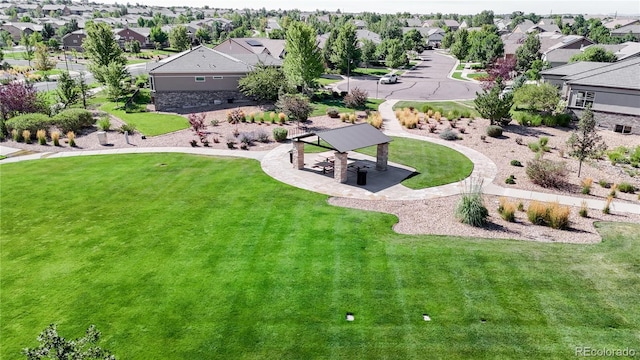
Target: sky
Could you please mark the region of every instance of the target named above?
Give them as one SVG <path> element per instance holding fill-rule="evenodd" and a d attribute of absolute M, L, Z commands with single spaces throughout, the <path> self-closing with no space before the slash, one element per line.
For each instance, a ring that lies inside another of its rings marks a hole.
<path fill-rule="evenodd" d="M 475 14 L 485 10 L 493 10 L 495 14 L 501 14 L 510 13 L 517 10 L 527 13 L 533 12 L 539 15 L 556 14 L 601 14 L 636 15 L 640 14 L 640 0 L 559 0 L 555 1 L 547 0 L 506 0 L 484 1 L 462 0 L 435 1 L 421 0 L 299 0 L 242 0 L 226 1 L 204 0 L 191 0 L 184 2 L 178 2 L 171 0 L 96 0 L 105 3 L 134 4 L 163 6 L 167 7 L 188 5 L 192 7 L 201 7 L 208 5 L 212 8 L 248 8 L 257 9 L 261 8 L 272 9 L 299 9 L 305 11 L 312 11 L 317 9 L 332 11 L 339 9 L 343 12 L 368 12 L 387 13 L 405 12 L 426 14 L 439 12 L 444 13 Z"/>

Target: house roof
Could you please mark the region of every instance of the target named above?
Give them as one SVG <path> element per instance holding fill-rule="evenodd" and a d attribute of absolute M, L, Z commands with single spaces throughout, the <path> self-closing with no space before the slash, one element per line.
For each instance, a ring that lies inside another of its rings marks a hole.
<path fill-rule="evenodd" d="M 542 75 L 571 76 L 578 74 L 597 69 L 610 64 L 611 63 L 596 62 L 592 62 L 580 61 L 573 63 L 567 64 L 552 68 L 544 70 L 539 73 Z"/>
<path fill-rule="evenodd" d="M 152 68 L 149 73 L 154 74 L 172 73 L 193 74 L 228 73 L 244 73 L 253 70 L 253 67 L 261 62 L 267 64 L 277 64 L 278 60 L 271 57 L 267 54 L 257 54 L 231 55 L 223 53 L 201 45 L 189 50 L 175 55 L 155 64 L 150 64 Z"/>
<path fill-rule="evenodd" d="M 618 26 L 623 27 L 627 25 L 640 23 L 640 20 L 636 19 L 628 18 L 624 18 L 626 19 L 614 19 L 610 21 L 606 22 L 603 23 L 603 26 L 611 30 L 615 29 Z"/>
<path fill-rule="evenodd" d="M 627 42 L 619 44 L 598 44 L 590 45 L 582 49 L 584 50 L 592 46 L 602 47 L 607 51 L 613 52 L 616 56 L 618 61 L 620 61 L 631 57 L 640 55 L 640 43 L 636 42 Z"/>
<path fill-rule="evenodd" d="M 316 135 L 338 151 L 341 152 L 346 152 L 374 145 L 391 142 L 392 139 L 379 130 L 367 123 L 363 123 L 329 130 L 317 133 Z"/>
<path fill-rule="evenodd" d="M 266 52 L 275 58 L 279 58 L 283 56 L 285 47 L 285 40 L 278 39 L 256 38 L 233 38 L 225 40 L 227 41 L 234 42 L 241 46 L 247 50 L 252 52 L 256 54 L 260 54 Z M 224 44 L 224 42 L 217 46 L 218 47 Z"/>
<path fill-rule="evenodd" d="M 614 29 L 611 30 L 611 34 L 621 35 L 625 35 L 629 33 L 631 33 L 635 35 L 640 33 L 640 24 L 636 23 L 635 24 L 631 24 Z"/>
<path fill-rule="evenodd" d="M 549 51 L 544 54 L 544 60 L 545 60 L 551 63 L 555 63 L 562 62 L 567 63 L 571 57 L 582 52 L 581 49 L 562 49 L 553 49 Z"/>
<path fill-rule="evenodd" d="M 640 73 L 638 70 L 640 66 L 640 58 L 634 58 L 609 64 L 592 70 L 569 76 L 563 78 L 570 80 L 566 83 L 573 85 L 584 85 L 601 87 L 618 88 L 625 89 L 640 90 Z"/>
<path fill-rule="evenodd" d="M 553 24 L 546 25 L 536 24 L 538 25 L 534 25 L 525 31 L 528 33 L 535 31 L 546 32 L 554 32 L 561 33 L 560 29 L 557 25 Z"/>
<path fill-rule="evenodd" d="M 357 39 L 361 41 L 366 39 L 370 40 L 376 44 L 380 44 L 381 42 L 381 38 L 379 34 L 372 32 L 368 30 L 364 30 L 358 29 L 360 30 L 356 30 L 356 35 Z"/>

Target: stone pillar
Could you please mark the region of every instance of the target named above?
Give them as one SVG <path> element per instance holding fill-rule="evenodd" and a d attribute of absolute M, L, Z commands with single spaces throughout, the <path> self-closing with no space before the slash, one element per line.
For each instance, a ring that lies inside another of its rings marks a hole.
<path fill-rule="evenodd" d="M 387 170 L 388 160 L 388 151 L 389 143 L 385 143 L 381 144 L 377 144 L 377 153 L 376 170 L 383 171 Z"/>
<path fill-rule="evenodd" d="M 300 170 L 304 168 L 304 142 L 294 140 L 292 144 L 293 144 L 292 152 L 293 156 L 293 160 L 292 164 L 294 168 Z"/>
<path fill-rule="evenodd" d="M 347 168 L 347 157 L 348 153 L 344 152 L 344 153 L 336 151 L 334 158 L 334 178 L 337 182 L 342 183 L 346 183 L 348 175 Z"/>

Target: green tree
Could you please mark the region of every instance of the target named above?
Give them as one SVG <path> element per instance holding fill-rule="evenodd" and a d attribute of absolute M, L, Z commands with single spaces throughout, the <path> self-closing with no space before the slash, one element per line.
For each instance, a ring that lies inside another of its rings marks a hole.
<path fill-rule="evenodd" d="M 168 40 L 168 36 L 166 32 L 165 32 L 158 26 L 157 26 L 150 29 L 150 40 L 155 44 L 161 44 L 161 46 L 164 46 Z"/>
<path fill-rule="evenodd" d="M 200 28 L 196 31 L 195 36 L 196 38 L 200 44 L 211 42 L 211 35 L 208 30 L 204 28 Z"/>
<path fill-rule="evenodd" d="M 315 31 L 312 27 L 301 22 L 294 22 L 287 27 L 285 48 L 287 53 L 283 63 L 283 69 L 286 75 L 288 82 L 295 86 L 301 86 L 308 89 L 316 87 L 316 80 L 324 71 L 321 53 L 316 43 L 316 35 Z"/>
<path fill-rule="evenodd" d="M 111 352 L 96 345 L 100 339 L 101 334 L 92 324 L 87 330 L 83 337 L 72 340 L 68 340 L 58 334 L 56 325 L 52 324 L 42 331 L 38 337 L 39 346 L 35 348 L 25 348 L 22 353 L 26 356 L 28 360 L 34 360 L 55 359 L 59 360 L 76 359 L 111 360 L 115 360 L 115 356 L 110 353 Z"/>
<path fill-rule="evenodd" d="M 60 42 L 55 38 L 53 37 L 48 40 L 47 45 L 52 51 L 58 51 L 60 46 Z"/>
<path fill-rule="evenodd" d="M 31 60 L 33 60 L 35 53 L 35 49 L 37 42 L 37 37 L 33 35 L 40 34 L 35 32 L 28 36 L 23 34 L 20 40 L 20 45 L 24 46 L 23 58 L 28 61 L 28 65 L 31 66 Z"/>
<path fill-rule="evenodd" d="M 59 101 L 59 102 L 63 104 L 65 108 L 75 103 L 79 100 L 80 96 L 80 92 L 77 84 L 71 77 L 68 71 L 63 71 L 58 80 L 58 85 L 56 91 L 56 95 Z"/>
<path fill-rule="evenodd" d="M 178 25 L 172 29 L 169 35 L 169 40 L 170 46 L 178 51 L 183 51 L 189 48 L 190 44 L 190 41 L 186 27 L 182 25 Z"/>
<path fill-rule="evenodd" d="M 47 46 L 42 43 L 38 43 L 36 46 L 35 55 L 35 68 L 41 71 L 46 72 L 54 68 L 56 64 L 54 60 L 50 59 Z"/>
<path fill-rule="evenodd" d="M 485 90 L 480 94 L 476 93 L 476 98 L 474 102 L 475 107 L 482 117 L 490 120 L 491 125 L 498 124 L 505 126 L 511 121 L 510 110 L 513 104 L 513 97 L 512 93 L 507 93 L 501 96 L 501 86 L 493 86 L 489 91 Z"/>
<path fill-rule="evenodd" d="M 494 12 L 490 10 L 483 10 L 482 12 L 474 16 L 473 17 L 472 23 L 474 27 L 480 27 L 484 25 L 493 25 L 494 23 Z"/>
<path fill-rule="evenodd" d="M 414 51 L 419 53 L 423 51 L 425 46 L 424 40 L 420 32 L 416 29 L 411 29 L 403 35 L 403 40 L 404 46 L 406 51 Z"/>
<path fill-rule="evenodd" d="M 104 67 L 101 71 L 104 81 L 106 87 L 107 97 L 112 100 L 117 102 L 120 97 L 126 93 L 126 89 L 124 85 L 124 80 L 130 75 L 123 66 L 114 62 Z"/>
<path fill-rule="evenodd" d="M 617 57 L 614 53 L 610 51 L 606 51 L 603 47 L 599 46 L 590 46 L 580 53 L 572 56 L 569 61 L 569 63 L 581 61 L 600 62 L 613 62 L 617 61 Z"/>
<path fill-rule="evenodd" d="M 453 55 L 458 59 L 462 61 L 466 59 L 469 52 L 470 47 L 469 40 L 469 32 L 465 29 L 459 29 L 455 34 L 454 38 L 454 42 L 452 45 L 450 50 L 452 55 Z"/>
<path fill-rule="evenodd" d="M 51 38 L 55 36 L 55 29 L 54 29 L 52 24 L 50 23 L 45 23 L 42 28 L 41 33 L 43 40 L 47 41 Z"/>
<path fill-rule="evenodd" d="M 385 41 L 388 41 L 387 48 L 387 52 L 385 58 L 385 66 L 392 68 L 398 68 L 407 65 L 409 61 L 403 44 L 401 40 L 397 39 L 390 39 Z"/>
<path fill-rule="evenodd" d="M 342 74 L 346 74 L 350 66 L 352 69 L 354 65 L 359 63 L 361 59 L 361 51 L 358 45 L 358 42 L 355 25 L 349 22 L 342 25 L 338 33 L 335 43 L 333 44 L 332 51 L 330 58 L 331 61 Z"/>
<path fill-rule="evenodd" d="M 281 68 L 263 65 L 262 64 L 257 66 L 254 70 L 250 72 L 244 77 L 239 80 L 239 90 L 245 95 L 259 101 L 276 101 L 278 98 L 279 91 L 282 85 L 286 83 L 286 78 L 284 73 Z"/>
<path fill-rule="evenodd" d="M 455 37 L 453 32 L 449 31 L 448 30 L 445 34 L 441 43 L 442 48 L 447 49 L 449 49 L 453 44 L 455 40 Z"/>
<path fill-rule="evenodd" d="M 285 31 L 281 29 L 273 29 L 268 33 L 268 37 L 271 39 L 285 39 Z"/>
<path fill-rule="evenodd" d="M 578 129 L 572 133 L 567 142 L 567 144 L 570 149 L 569 155 L 578 158 L 579 162 L 578 176 L 580 178 L 582 162 L 588 158 L 597 156 L 606 150 L 607 146 L 602 140 L 601 136 L 596 132 L 596 123 L 590 104 L 584 111 L 578 124 Z"/>
<path fill-rule="evenodd" d="M 326 67 L 330 69 L 335 69 L 335 64 L 332 62 L 331 57 L 333 51 L 333 47 L 337 39 L 339 30 L 334 28 L 330 31 L 327 39 L 321 52 L 323 61 Z"/>
<path fill-rule="evenodd" d="M 475 31 L 470 34 L 469 39 L 470 46 L 467 58 L 473 61 L 480 62 L 484 67 L 493 62 L 504 54 L 504 45 L 500 37 L 492 32 L 483 30 L 481 31 Z"/>
<path fill-rule="evenodd" d="M 516 69 L 522 73 L 523 73 L 530 69 L 533 62 L 541 57 L 540 53 L 540 49 L 541 45 L 540 40 L 535 33 L 530 33 L 525 40 L 522 46 L 519 47 L 516 51 Z"/>
<path fill-rule="evenodd" d="M 102 84 L 106 84 L 105 75 L 108 66 L 112 63 L 124 68 L 126 61 L 122 50 L 115 39 L 115 35 L 109 25 L 105 23 L 89 23 L 86 28 L 87 35 L 82 45 L 86 56 L 90 62 L 88 68 L 94 75 L 96 81 Z"/>
<path fill-rule="evenodd" d="M 367 66 L 373 62 L 375 60 L 377 60 L 376 55 L 376 45 L 373 41 L 368 39 L 364 39 L 361 44 L 361 47 L 360 47 L 362 55 L 361 58 L 362 62 Z"/>
<path fill-rule="evenodd" d="M 549 83 L 543 83 L 539 85 L 535 84 L 526 84 L 514 91 L 513 103 L 518 107 L 549 113 L 555 109 L 560 100 L 560 96 L 556 87 Z"/>

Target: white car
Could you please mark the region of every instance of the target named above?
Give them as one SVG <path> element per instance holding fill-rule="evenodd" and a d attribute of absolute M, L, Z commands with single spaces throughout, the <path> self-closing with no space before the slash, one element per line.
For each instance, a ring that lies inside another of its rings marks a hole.
<path fill-rule="evenodd" d="M 380 78 L 379 81 L 382 84 L 388 84 L 397 83 L 398 81 L 398 76 L 394 74 L 387 74 Z"/>

